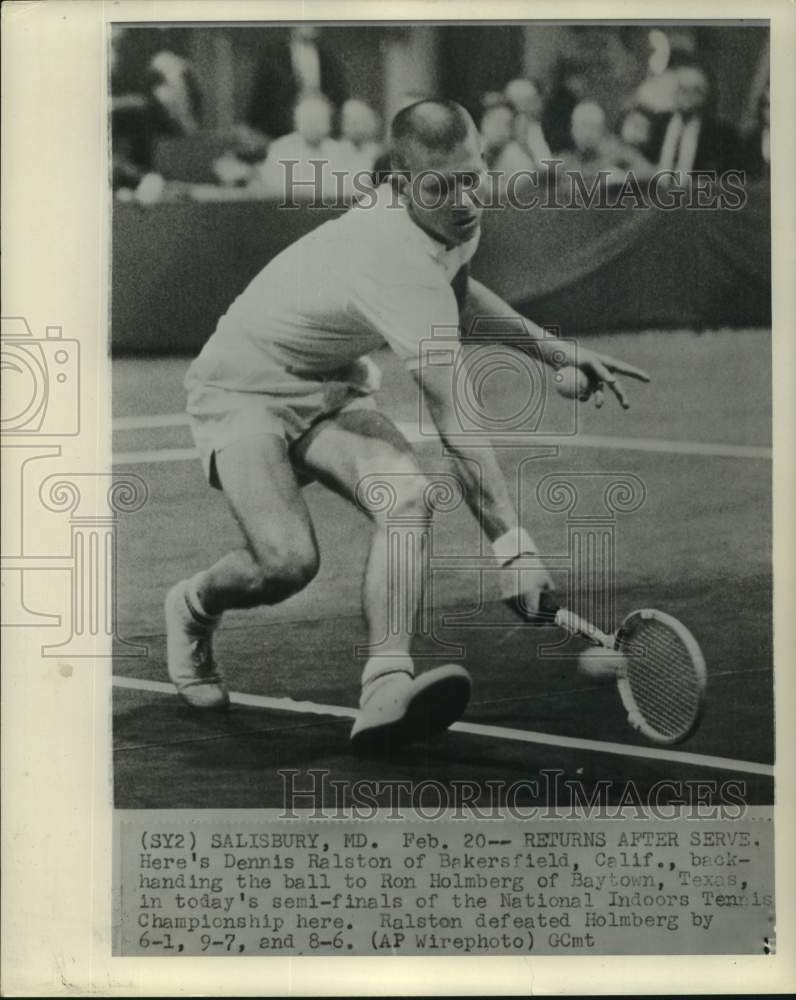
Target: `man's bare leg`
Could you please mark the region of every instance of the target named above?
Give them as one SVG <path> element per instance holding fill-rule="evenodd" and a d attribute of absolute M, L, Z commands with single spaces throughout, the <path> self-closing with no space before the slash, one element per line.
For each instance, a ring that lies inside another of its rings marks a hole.
<path fill-rule="evenodd" d="M 166 599 L 168 673 L 184 700 L 196 708 L 224 708 L 229 704 L 226 687 L 212 655 L 212 634 L 224 610 L 278 603 L 302 589 L 317 573 L 318 555 L 313 527 L 283 440 L 275 435 L 261 435 L 234 442 L 215 454 L 216 468 L 225 495 L 242 532 L 245 545 L 222 557 L 213 566 L 174 586 Z"/>
<path fill-rule="evenodd" d="M 470 682 L 466 671 L 456 666 L 437 667 L 415 679 L 410 649 L 415 630 L 417 613 L 427 581 L 424 552 L 431 512 L 427 505 L 427 480 L 420 470 L 409 445 L 387 417 L 373 410 L 351 409 L 319 424 L 296 448 L 296 457 L 315 478 L 365 511 L 372 520 L 373 532 L 363 588 L 363 605 L 372 653 L 363 671 L 362 713 L 351 733 L 355 748 L 363 751 L 386 750 L 392 745 L 443 730 L 463 712 L 469 696 Z"/>
<path fill-rule="evenodd" d="M 368 625 L 369 643 L 383 658 L 392 657 L 397 662 L 408 658 L 415 625 L 415 619 L 425 584 L 421 554 L 424 532 L 431 515 L 425 503 L 424 491 L 428 482 L 418 467 L 408 443 L 387 418 L 374 410 L 350 410 L 318 425 L 296 449 L 298 459 L 314 478 L 355 505 L 371 518 L 373 531 L 363 584 L 363 610 Z M 388 514 L 392 522 L 394 557 L 388 554 Z M 414 553 L 416 558 L 405 559 L 406 552 Z"/>

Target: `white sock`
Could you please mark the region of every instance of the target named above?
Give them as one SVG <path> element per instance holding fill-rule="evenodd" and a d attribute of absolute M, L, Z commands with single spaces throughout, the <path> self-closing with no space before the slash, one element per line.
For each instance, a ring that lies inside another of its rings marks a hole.
<path fill-rule="evenodd" d="M 493 553 L 501 566 L 506 566 L 522 555 L 531 555 L 537 553 L 536 545 L 527 531 L 523 528 L 513 528 L 495 540 L 492 544 Z"/>
<path fill-rule="evenodd" d="M 221 616 L 219 615 L 209 615 L 205 610 L 198 595 L 198 581 L 200 574 L 198 574 L 187 581 L 185 591 L 185 598 L 187 607 L 195 623 L 199 626 L 205 628 L 212 628 L 217 624 Z"/>
<path fill-rule="evenodd" d="M 411 656 L 407 654 L 393 654 L 377 656 L 372 656 L 367 662 L 363 670 L 361 681 L 363 688 L 372 684 L 379 679 L 398 673 L 404 673 L 414 677 L 414 666 Z"/>

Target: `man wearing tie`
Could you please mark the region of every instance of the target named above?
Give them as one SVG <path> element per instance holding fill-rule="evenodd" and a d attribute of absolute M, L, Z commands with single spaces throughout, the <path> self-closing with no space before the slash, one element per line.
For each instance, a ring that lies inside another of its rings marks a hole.
<path fill-rule="evenodd" d="M 339 108 L 348 96 L 347 87 L 343 71 L 336 58 L 319 43 L 319 29 L 313 24 L 301 24 L 291 29 L 288 39 L 268 48 L 255 77 L 247 120 L 249 124 L 265 134 L 271 140 L 293 131 L 293 110 L 303 98 L 324 95 L 335 110 Z"/>
<path fill-rule="evenodd" d="M 692 171 L 713 171 L 717 173 L 738 167 L 738 138 L 733 128 L 708 113 L 710 89 L 707 73 L 696 64 L 681 65 L 676 71 L 677 83 L 674 114 L 664 119 L 658 166 L 660 170 L 675 171 L 682 174 Z"/>

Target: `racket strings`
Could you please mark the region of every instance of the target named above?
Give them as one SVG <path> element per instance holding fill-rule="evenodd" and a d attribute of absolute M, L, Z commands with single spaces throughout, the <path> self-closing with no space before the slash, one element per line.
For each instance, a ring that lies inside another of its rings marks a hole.
<path fill-rule="evenodd" d="M 692 657 L 686 645 L 673 629 L 657 619 L 642 620 L 638 619 L 622 636 L 618 646 L 625 656 L 627 664 L 627 679 L 637 708 L 647 724 L 665 737 L 675 737 L 688 730 L 693 722 L 700 706 L 700 689 L 694 670 Z"/>

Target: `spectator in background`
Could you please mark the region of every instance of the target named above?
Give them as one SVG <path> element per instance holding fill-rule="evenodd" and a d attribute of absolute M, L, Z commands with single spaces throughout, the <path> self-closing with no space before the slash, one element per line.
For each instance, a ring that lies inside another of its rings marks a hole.
<path fill-rule="evenodd" d="M 231 128 L 228 137 L 228 147 L 213 163 L 212 167 L 214 175 L 220 184 L 225 187 L 247 187 L 255 177 L 257 166 L 265 160 L 267 152 L 267 146 L 261 134 L 246 124 L 239 124 Z"/>
<path fill-rule="evenodd" d="M 483 112 L 480 123 L 480 130 L 484 159 L 488 169 L 503 175 L 501 183 L 505 183 L 509 176 L 522 172 L 537 170 L 537 164 L 516 139 L 514 108 L 507 102 L 489 105 Z"/>
<path fill-rule="evenodd" d="M 126 32 L 115 29 L 111 37 L 111 104 L 112 180 L 114 192 L 138 192 L 140 185 L 146 180 L 142 193 L 143 200 L 150 203 L 156 199 L 153 192 L 164 190 L 164 179 L 153 173 L 155 143 L 163 135 L 177 136 L 195 133 L 199 126 L 201 111 L 201 94 L 194 71 L 187 60 L 169 50 L 161 50 L 151 58 L 144 74 L 137 74 L 135 79 L 119 71 L 119 48 Z"/>
<path fill-rule="evenodd" d="M 639 85 L 634 95 L 634 104 L 642 108 L 653 117 L 672 113 L 675 106 L 677 84 L 676 67 L 669 67 L 660 73 L 650 73 Z"/>
<path fill-rule="evenodd" d="M 153 127 L 158 131 L 168 134 L 185 135 L 192 134 L 198 130 L 200 122 L 202 99 L 196 76 L 188 60 L 168 50 L 162 50 L 153 57 L 148 68 L 148 89 L 154 116 Z"/>
<path fill-rule="evenodd" d="M 287 40 L 269 47 L 265 52 L 254 81 L 247 122 L 270 139 L 275 139 L 290 133 L 293 127 L 293 112 L 299 101 L 309 96 L 324 95 L 334 110 L 339 109 L 348 95 L 344 72 L 337 60 L 319 41 L 319 28 L 310 24 L 302 24 L 292 29 Z"/>
<path fill-rule="evenodd" d="M 493 106 L 506 103 L 506 98 L 503 91 L 486 91 L 481 98 L 481 106 L 483 110 Z"/>
<path fill-rule="evenodd" d="M 572 113 L 571 128 L 572 148 L 562 154 L 564 169 L 581 175 L 589 180 L 604 170 L 608 172 L 608 184 L 622 183 L 630 169 L 638 180 L 647 179 L 654 171 L 653 165 L 634 147 L 621 141 L 608 131 L 605 112 L 596 102 L 584 101 L 576 106 Z"/>
<path fill-rule="evenodd" d="M 625 146 L 638 152 L 651 164 L 654 160 L 654 140 L 653 121 L 651 115 L 641 107 L 633 106 L 626 110 L 621 119 L 619 127 L 619 138 Z"/>
<path fill-rule="evenodd" d="M 505 89 L 505 99 L 515 111 L 514 127 L 516 140 L 532 160 L 536 169 L 540 170 L 544 169 L 544 160 L 549 160 L 552 155 L 544 134 L 541 122 L 543 111 L 543 104 L 540 86 L 535 81 L 525 78 L 519 78 L 509 82 Z"/>
<path fill-rule="evenodd" d="M 134 190 L 145 174 L 151 170 L 152 162 L 152 148 L 151 135 L 143 106 L 137 107 L 125 99 L 124 105 L 117 104 L 115 97 L 112 102 L 111 121 L 112 170 L 112 187 L 115 192 L 123 188 Z"/>
<path fill-rule="evenodd" d="M 379 117 L 373 108 L 363 100 L 349 99 L 343 105 L 341 113 L 341 131 L 340 150 L 342 158 L 351 172 L 371 172 L 375 162 L 383 148 L 377 140 L 380 129 Z"/>
<path fill-rule="evenodd" d="M 755 126 L 747 136 L 743 144 L 741 162 L 749 178 L 754 180 L 768 177 L 770 172 L 770 83 L 764 89 L 760 96 L 757 108 L 757 114 Z"/>
<path fill-rule="evenodd" d="M 337 194 L 337 181 L 332 172 L 345 169 L 340 143 L 331 137 L 332 107 L 325 97 L 317 95 L 303 98 L 296 106 L 294 114 L 295 130 L 273 141 L 269 148 L 267 158 L 259 169 L 255 184 L 266 197 L 286 197 L 290 200 L 304 200 Z"/>
<path fill-rule="evenodd" d="M 607 129 L 605 111 L 594 101 L 582 101 L 573 108 L 570 127 L 570 146 L 562 155 L 565 169 L 590 177 L 602 170 L 612 170 L 618 167 L 616 152 L 618 147 Z"/>
<path fill-rule="evenodd" d="M 113 190 L 135 190 L 143 175 L 152 169 L 153 153 L 152 149 L 153 137 L 150 110 L 143 79 L 130 80 L 130 74 L 124 74 L 123 59 L 121 54 L 122 44 L 129 30 L 114 24 L 111 34 L 110 57 L 111 122 Z"/>
<path fill-rule="evenodd" d="M 552 150 L 558 152 L 568 149 L 571 144 L 570 130 L 572 113 L 577 104 L 586 98 L 588 91 L 588 82 L 585 69 L 579 62 L 569 59 L 563 59 L 557 65 L 553 87 L 546 104 L 542 118 L 543 131 Z"/>
<path fill-rule="evenodd" d="M 344 103 L 341 113 L 341 136 L 335 169 L 343 170 L 345 174 L 342 190 L 345 201 L 350 204 L 367 190 L 376 187 L 374 176 L 376 163 L 382 153 L 382 144 L 376 140 L 380 130 L 380 120 L 378 114 L 364 101 L 357 99 L 349 99 Z"/>
<path fill-rule="evenodd" d="M 632 171 L 637 180 L 647 180 L 652 177 L 656 170 L 654 152 L 654 134 L 652 118 L 644 109 L 637 107 L 630 107 L 623 115 L 620 121 L 617 147 L 613 157 L 621 171 Z"/>
<path fill-rule="evenodd" d="M 700 170 L 721 172 L 739 165 L 740 158 L 738 137 L 734 129 L 714 116 L 710 111 L 712 94 L 706 70 L 694 63 L 685 63 L 674 70 L 676 78 L 675 105 L 673 113 L 663 117 L 659 124 L 660 143 L 657 157 L 659 169 L 681 172 Z"/>

